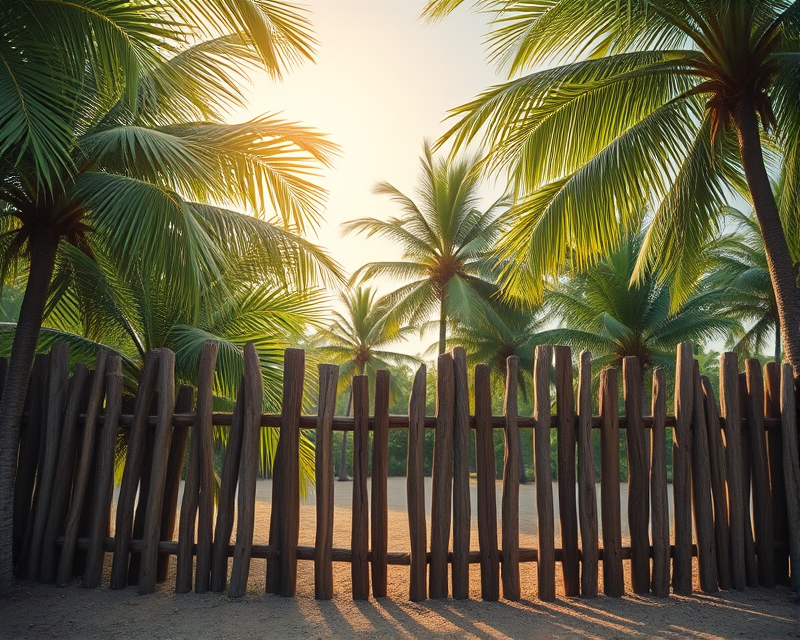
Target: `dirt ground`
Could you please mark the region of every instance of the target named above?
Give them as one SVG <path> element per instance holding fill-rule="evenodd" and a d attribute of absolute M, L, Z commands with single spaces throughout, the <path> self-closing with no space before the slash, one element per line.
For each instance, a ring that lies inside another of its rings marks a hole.
<path fill-rule="evenodd" d="M 361 638 L 380 639 L 418 637 L 471 638 L 654 638 L 800 638 L 800 598 L 783 588 L 772 590 L 760 589 L 687 597 L 564 598 L 557 565 L 557 588 L 561 596 L 551 604 L 536 600 L 535 563 L 521 564 L 522 601 L 481 602 L 479 565 L 470 565 L 470 601 L 441 600 L 416 603 L 408 602 L 408 567 L 389 567 L 389 598 L 355 603 L 351 597 L 349 564 L 334 563 L 334 600 L 326 602 L 313 599 L 313 562 L 299 561 L 297 598 L 264 595 L 265 560 L 253 560 L 247 597 L 231 602 L 225 594 L 174 595 L 174 575 L 154 594 L 139 597 L 134 587 L 121 591 L 80 589 L 79 580 L 65 590 L 26 582 L 0 600 L 0 638 Z M 391 552 L 409 550 L 404 478 L 389 479 L 389 536 Z M 350 483 L 335 483 L 334 547 L 350 548 Z M 531 484 L 520 487 L 520 546 L 536 548 L 535 486 Z M 258 482 L 255 541 L 265 543 L 268 537 L 271 482 Z M 300 545 L 313 545 L 316 530 L 313 495 L 301 507 Z M 473 484 L 472 546 L 477 550 L 476 501 Z M 626 492 L 622 486 L 623 535 L 627 535 Z M 556 540 L 559 535 L 556 499 Z M 111 559 L 107 553 L 107 574 Z"/>

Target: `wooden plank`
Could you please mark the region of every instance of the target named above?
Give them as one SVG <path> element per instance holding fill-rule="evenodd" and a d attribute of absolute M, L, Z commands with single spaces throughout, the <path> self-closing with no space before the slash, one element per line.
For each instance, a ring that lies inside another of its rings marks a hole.
<path fill-rule="evenodd" d="M 718 581 L 719 587 L 724 590 L 730 590 L 732 585 L 731 580 L 730 549 L 730 532 L 728 524 L 728 499 L 725 481 L 724 450 L 716 399 L 709 379 L 703 375 L 702 381 L 711 470 L 711 482 L 713 498 L 714 516 L 714 527 L 717 567 Z"/>
<path fill-rule="evenodd" d="M 518 413 L 518 356 L 509 356 L 506 360 L 504 411 L 506 422 L 504 435 L 505 447 L 501 509 L 502 517 L 502 572 L 503 596 L 506 600 L 515 601 L 520 599 L 521 595 L 519 561 L 519 501 L 520 469 L 522 461 L 518 427 L 517 423 Z"/>
<path fill-rule="evenodd" d="M 582 555 L 581 592 L 583 596 L 596 596 L 598 592 L 598 527 L 592 435 L 591 361 L 592 357 L 590 351 L 582 350 L 579 357 L 578 412 L 577 418 L 578 468 L 578 491 Z"/>
<path fill-rule="evenodd" d="M 797 411 L 792 367 L 788 363 L 783 365 L 781 373 L 781 386 L 780 390 L 783 451 L 783 464 L 789 532 L 789 542 L 791 569 L 791 586 L 793 591 L 800 592 L 800 449 L 798 448 Z"/>
<path fill-rule="evenodd" d="M 678 344 L 677 352 L 674 413 L 676 418 L 676 425 L 673 432 L 673 487 L 675 556 L 673 560 L 673 571 L 672 586 L 676 594 L 687 595 L 692 593 L 692 562 L 691 558 L 692 532 L 691 507 L 691 426 L 693 403 L 693 344 L 686 342 Z"/>
<path fill-rule="evenodd" d="M 334 502 L 333 436 L 332 423 L 336 408 L 336 396 L 339 374 L 339 366 L 322 364 L 318 366 L 319 376 L 319 394 L 315 452 L 316 504 L 315 573 L 315 599 L 330 600 L 333 596 L 333 580 L 332 557 Z"/>
<path fill-rule="evenodd" d="M 371 487 L 371 550 L 372 588 L 375 599 L 387 595 L 388 514 L 388 491 L 387 487 L 388 467 L 388 427 L 390 376 L 388 371 L 380 370 L 376 372 L 375 393 L 375 401 Z"/>
<path fill-rule="evenodd" d="M 233 528 L 235 512 L 236 489 L 238 482 L 243 436 L 244 402 L 244 384 L 243 379 L 240 384 L 234 409 L 232 424 L 229 431 L 224 454 L 214 537 L 212 548 L 211 581 L 211 592 L 223 592 L 227 584 L 228 556 L 227 552 Z"/>
<path fill-rule="evenodd" d="M 758 576 L 755 552 L 755 544 L 752 526 L 751 499 L 752 476 L 751 461 L 751 445 L 747 401 L 748 394 L 746 372 L 738 374 L 739 390 L 740 412 L 745 421 L 745 429 L 742 436 L 742 458 L 743 480 L 745 565 L 748 587 L 754 588 L 758 586 Z"/>
<path fill-rule="evenodd" d="M 81 451 L 75 475 L 73 497 L 65 527 L 64 542 L 62 547 L 56 583 L 60 586 L 66 586 L 71 579 L 78 535 L 87 492 L 88 483 L 94 460 L 98 418 L 105 394 L 106 380 L 106 366 L 109 354 L 107 349 L 101 348 L 97 355 L 89 400 L 84 421 Z"/>
<path fill-rule="evenodd" d="M 88 368 L 80 362 L 75 368 L 74 374 L 70 382 L 64 416 L 50 509 L 42 544 L 39 577 L 39 582 L 50 583 L 55 581 L 58 568 L 58 552 L 55 542 L 58 537 L 64 533 L 65 522 L 68 514 L 70 497 L 73 483 L 79 429 L 78 420 L 84 389 L 88 376 Z"/>
<path fill-rule="evenodd" d="M 424 468 L 424 429 L 426 394 L 426 382 L 427 374 L 425 365 L 421 365 L 415 375 L 409 401 L 409 419 L 407 457 L 407 498 L 410 540 L 410 566 L 409 597 L 411 601 L 418 602 L 426 599 L 427 539 L 427 531 L 425 507 Z"/>
<path fill-rule="evenodd" d="M 693 408 L 692 419 L 693 431 L 691 451 L 693 510 L 697 548 L 699 583 L 701 591 L 708 593 L 718 592 L 718 578 L 713 518 L 713 507 L 711 489 L 711 472 L 710 451 L 703 398 L 702 384 L 698 362 L 694 359 L 693 374 Z"/>
<path fill-rule="evenodd" d="M 480 364 L 475 367 L 475 408 L 476 430 L 477 495 L 479 546 L 481 571 L 481 598 L 486 601 L 495 601 L 499 599 L 499 555 L 497 541 L 496 500 L 496 474 L 494 453 L 493 436 L 491 425 L 491 402 L 490 371 L 488 365 Z"/>
<path fill-rule="evenodd" d="M 652 410 L 653 424 L 651 438 L 652 447 L 650 479 L 652 502 L 652 519 L 653 567 L 651 588 L 655 595 L 668 596 L 670 588 L 670 542 L 669 525 L 670 521 L 667 488 L 666 461 L 666 430 L 665 426 L 666 408 L 666 384 L 664 372 L 661 368 L 653 370 L 652 397 Z"/>
<path fill-rule="evenodd" d="M 152 399 L 151 405 L 147 412 L 148 416 L 148 426 L 145 437 L 145 447 L 142 462 L 138 492 L 131 536 L 131 539 L 142 540 L 144 535 L 146 512 L 150 491 L 150 483 L 155 443 L 155 431 L 149 427 L 149 416 L 155 416 L 157 412 L 158 396 L 156 392 Z M 141 568 L 141 551 L 131 551 L 127 574 L 127 586 L 137 586 Z"/>
<path fill-rule="evenodd" d="M 244 350 L 244 373 L 243 377 L 244 397 L 243 436 L 239 469 L 239 486 L 237 502 L 237 530 L 229 589 L 228 594 L 231 599 L 245 596 L 249 575 L 254 529 L 256 484 L 257 480 L 259 456 L 260 420 L 263 390 L 262 376 L 257 353 L 253 342 L 248 342 Z"/>
<path fill-rule="evenodd" d="M 448 598 L 448 551 L 450 535 L 453 470 L 454 375 L 452 353 L 439 355 L 437 364 L 436 425 L 433 457 L 431 522 L 431 557 L 429 579 L 429 596 L 433 599 Z"/>
<path fill-rule="evenodd" d="M 43 455 L 40 460 L 35 505 L 35 513 L 26 575 L 31 578 L 37 578 L 39 574 L 43 540 L 51 507 L 60 442 L 64 411 L 66 404 L 69 379 L 68 375 L 69 349 L 67 343 L 59 342 L 53 346 L 50 357 L 50 367 L 48 391 L 46 429 Z"/>
<path fill-rule="evenodd" d="M 639 360 L 635 355 L 623 358 L 623 394 L 628 427 L 626 431 L 628 463 L 628 518 L 632 552 L 631 569 L 632 590 L 637 594 L 645 594 L 650 592 L 650 541 L 648 532 L 649 516 L 649 482 L 646 444 L 642 417 L 643 385 L 643 375 Z"/>
<path fill-rule="evenodd" d="M 177 504 L 189 435 L 189 426 L 173 426 L 167 469 L 160 532 L 162 541 L 172 541 L 175 534 L 175 527 L 177 519 Z M 182 385 L 179 390 L 175 404 L 175 413 L 192 411 L 194 407 L 194 389 L 187 385 Z M 169 561 L 169 556 L 159 553 L 157 572 L 157 583 L 164 583 L 168 577 Z"/>
<path fill-rule="evenodd" d="M 471 514 L 469 476 L 470 461 L 469 456 L 470 447 L 469 398 L 466 352 L 462 347 L 454 347 L 453 352 L 454 380 L 455 384 L 454 399 L 453 456 L 453 551 L 452 574 L 452 591 L 454 599 L 467 599 L 469 595 L 469 561 Z"/>
<path fill-rule="evenodd" d="M 104 555 L 103 545 L 109 525 L 114 482 L 114 468 L 115 450 L 122 406 L 123 381 L 121 371 L 121 358 L 117 356 L 109 356 L 107 363 L 106 384 L 106 406 L 100 434 L 100 453 L 97 468 L 95 503 L 91 505 L 92 511 L 85 569 L 82 584 L 83 588 L 94 588 L 100 585 L 102 575 Z"/>
<path fill-rule="evenodd" d="M 158 363 L 158 351 L 151 351 L 145 354 L 143 369 L 140 377 L 134 412 L 134 422 L 129 433 L 127 455 L 118 499 L 115 528 L 115 544 L 110 585 L 110 589 L 124 589 L 128 583 L 129 545 L 132 538 L 132 532 L 135 502 L 140 479 L 146 443 L 147 429 L 147 418 L 153 396 Z"/>
<path fill-rule="evenodd" d="M 725 449 L 730 539 L 731 584 L 734 589 L 745 589 L 746 583 L 744 532 L 743 466 L 741 444 L 741 415 L 739 405 L 737 354 L 727 351 L 720 356 L 720 403 L 721 415 L 724 419 Z"/>
<path fill-rule="evenodd" d="M 576 470 L 575 466 L 576 444 L 576 433 L 571 351 L 569 347 L 558 346 L 554 348 L 555 356 L 555 378 L 557 414 L 556 419 L 558 450 L 558 483 L 559 509 L 563 557 L 562 566 L 565 595 L 569 597 L 580 595 L 580 565 L 578 543 L 578 528 L 576 498 Z"/>
<path fill-rule="evenodd" d="M 774 544 L 774 527 L 767 452 L 764 425 L 764 388 L 760 362 L 755 359 L 746 359 L 745 364 L 748 393 L 747 398 L 747 407 L 751 448 L 751 465 L 753 489 L 753 508 L 754 514 L 755 544 L 758 551 L 757 558 L 758 581 L 760 586 L 771 588 L 776 587 Z"/>
<path fill-rule="evenodd" d="M 537 565 L 538 587 L 538 596 L 541 600 L 548 601 L 555 599 L 555 572 L 554 513 L 552 489 L 552 472 L 550 462 L 550 374 L 552 363 L 552 347 L 544 345 L 537 345 L 535 354 L 534 377 L 534 407 L 535 429 L 534 433 L 535 445 L 534 449 L 538 522 L 539 559 Z"/>
<path fill-rule="evenodd" d="M 369 389 L 367 376 L 353 376 L 353 396 L 354 420 L 353 443 L 354 447 L 353 460 L 353 483 L 351 545 L 352 555 L 351 565 L 352 595 L 354 600 L 369 600 L 369 567 L 368 563 L 369 549 L 369 511 L 367 489 L 368 434 L 367 421 L 369 410 Z"/>
<path fill-rule="evenodd" d="M 601 505 L 603 548 L 603 579 L 605 596 L 620 597 L 625 594 L 621 546 L 621 520 L 619 466 L 618 388 L 618 375 L 616 370 L 607 368 L 601 371 L 599 396 L 600 402 L 600 415 L 602 420 L 601 433 Z"/>
<path fill-rule="evenodd" d="M 775 576 L 777 584 L 789 585 L 789 538 L 788 521 L 783 463 L 782 436 L 780 430 L 770 430 L 767 434 L 767 450 L 769 462 L 770 483 L 774 526 L 775 550 Z M 765 391 L 764 402 L 765 418 L 780 419 L 781 414 L 780 409 L 780 366 L 778 362 L 770 361 L 764 367 L 764 383 Z"/>

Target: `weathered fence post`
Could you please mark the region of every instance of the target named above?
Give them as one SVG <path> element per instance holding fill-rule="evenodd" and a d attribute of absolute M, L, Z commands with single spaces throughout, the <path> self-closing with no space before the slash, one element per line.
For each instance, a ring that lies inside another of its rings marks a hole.
<path fill-rule="evenodd" d="M 780 429 L 774 428 L 767 431 L 767 445 L 774 526 L 776 582 L 785 585 L 789 585 L 789 555 L 788 551 L 789 541 L 787 506 L 784 476 L 782 442 L 782 435 Z M 764 367 L 764 379 L 765 393 L 764 400 L 765 416 L 779 420 L 781 416 L 780 403 L 780 364 L 774 361 L 769 361 Z"/>
<path fill-rule="evenodd" d="M 781 430 L 783 442 L 783 464 L 790 538 L 789 543 L 791 563 L 791 582 L 792 590 L 796 592 L 800 591 L 800 454 L 798 450 L 797 415 L 793 373 L 791 365 L 787 363 L 782 366 L 781 387 Z"/>
<path fill-rule="evenodd" d="M 552 488 L 552 472 L 550 462 L 550 394 L 549 385 L 552 362 L 552 347 L 538 344 L 535 353 L 534 378 L 535 459 L 536 485 L 538 520 L 538 580 L 539 598 L 547 602 L 555 598 L 555 559 L 554 536 L 554 514 Z"/>
<path fill-rule="evenodd" d="M 652 445 L 651 468 L 652 522 L 653 558 L 652 591 L 655 595 L 668 596 L 670 585 L 670 566 L 669 513 L 666 468 L 666 385 L 664 372 L 661 368 L 653 370 L 652 397 L 652 409 L 653 423 L 651 441 Z"/>
<path fill-rule="evenodd" d="M 372 493 L 371 516 L 372 589 L 374 597 L 385 597 L 387 593 L 388 516 L 388 496 L 387 492 L 388 460 L 389 399 L 390 373 L 385 370 L 376 371 L 374 424 L 373 435 Z"/>
<path fill-rule="evenodd" d="M 315 598 L 329 601 L 333 596 L 332 549 L 334 505 L 333 460 L 333 436 L 332 425 L 336 407 L 336 396 L 339 374 L 339 367 L 335 365 L 320 364 L 318 368 L 319 374 L 319 393 L 316 446 L 316 465 L 315 469 L 316 483 L 316 528 L 315 551 Z"/>
<path fill-rule="evenodd" d="M 416 602 L 426 600 L 427 534 L 425 506 L 424 467 L 424 426 L 426 395 L 426 367 L 421 364 L 415 376 L 409 401 L 408 453 L 407 466 L 407 499 L 411 550 L 410 569 L 409 599 Z"/>
<path fill-rule="evenodd" d="M 591 368 L 591 353 L 585 349 L 579 355 L 578 414 L 578 470 L 581 542 L 582 552 L 581 593 L 585 596 L 595 596 L 598 592 L 598 567 L 599 563 L 597 510 L 595 486 L 595 470 L 593 458 L 592 427 Z"/>
<path fill-rule="evenodd" d="M 676 367 L 675 400 L 675 418 L 676 424 L 673 434 L 673 474 L 675 554 L 673 560 L 673 590 L 678 594 L 687 595 L 692 593 L 692 537 L 691 504 L 691 432 L 693 381 L 693 347 L 691 343 L 683 342 L 678 345 Z"/>
<path fill-rule="evenodd" d="M 503 598 L 514 601 L 521 597 L 519 558 L 519 495 L 521 456 L 518 425 L 518 356 L 509 356 L 506 361 L 506 379 L 504 404 L 505 426 L 504 440 L 505 444 L 505 452 L 503 478 L 503 489 L 501 505 L 502 515 L 502 566 Z"/>
<path fill-rule="evenodd" d="M 453 352 L 454 383 L 453 472 L 453 546 L 452 583 L 454 599 L 465 599 L 469 597 L 469 560 L 471 515 L 469 473 L 470 430 L 469 423 L 469 391 L 468 387 L 466 353 L 462 347 L 454 347 Z"/>
<path fill-rule="evenodd" d="M 601 506 L 603 545 L 603 575 L 605 596 L 620 597 L 625 593 L 621 546 L 621 524 L 619 462 L 618 378 L 617 370 L 606 368 L 601 371 L 600 376 L 601 457 Z"/>
<path fill-rule="evenodd" d="M 752 525 L 751 500 L 752 476 L 750 425 L 747 403 L 748 393 L 746 372 L 738 373 L 740 414 L 744 419 L 747 426 L 745 432 L 743 430 L 741 443 L 743 476 L 744 527 L 745 563 L 747 586 L 753 588 L 758 587 L 758 576 L 755 552 L 755 544 Z"/>
<path fill-rule="evenodd" d="M 369 408 L 369 392 L 367 376 L 354 376 L 353 381 L 353 397 L 354 419 L 353 442 L 354 449 L 353 460 L 352 526 L 351 533 L 351 563 L 352 595 L 354 600 L 369 600 L 369 565 L 368 561 L 369 545 L 369 510 L 367 490 L 368 426 Z"/>
<path fill-rule="evenodd" d="M 481 596 L 484 601 L 496 601 L 499 597 L 499 554 L 497 546 L 497 523 L 495 486 L 496 480 L 491 409 L 490 371 L 488 365 L 480 364 L 475 367 L 475 406 L 478 514 L 478 523 L 481 577 Z"/>

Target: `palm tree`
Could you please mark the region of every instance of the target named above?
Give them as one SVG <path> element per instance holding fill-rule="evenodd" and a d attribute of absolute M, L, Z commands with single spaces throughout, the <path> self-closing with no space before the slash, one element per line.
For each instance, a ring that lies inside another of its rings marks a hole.
<path fill-rule="evenodd" d="M 0 205 L 3 276 L 19 261 L 27 263 L 28 281 L 21 307 L 0 409 L 0 591 L 11 586 L 11 510 L 15 461 L 25 392 L 58 253 L 67 244 L 91 256 L 91 244 L 103 245 L 125 274 L 133 274 L 140 260 L 157 268 L 164 286 L 182 294 L 186 308 L 198 314 L 200 290 L 226 267 L 226 255 L 213 232 L 218 220 L 215 204 L 231 205 L 257 212 L 274 209 L 298 229 L 314 218 L 323 193 L 308 177 L 331 157 L 332 145 L 310 130 L 268 115 L 240 125 L 222 125 L 223 115 L 243 102 L 242 79 L 257 64 L 277 77 L 298 59 L 310 57 L 315 42 L 304 15 L 283 2 L 268 0 L 155 0 L 147 2 L 111 0 L 102 3 L 54 2 L 47 0 L 5 0 L 0 8 Z"/>
<path fill-rule="evenodd" d="M 491 288 L 491 264 L 485 257 L 501 233 L 497 222 L 501 201 L 497 202 L 484 212 L 478 210 L 478 178 L 475 170 L 476 158 L 457 160 L 442 159 L 434 162 L 430 146 L 426 141 L 421 160 L 421 178 L 418 192 L 419 205 L 390 184 L 383 181 L 376 186 L 375 193 L 388 196 L 402 207 L 403 215 L 386 221 L 368 217 L 344 223 L 345 232 L 366 232 L 367 236 L 380 235 L 399 245 L 403 251 L 402 261 L 369 263 L 357 271 L 353 278 L 387 277 L 412 281 L 386 296 L 395 313 L 410 324 L 417 324 L 433 315 L 438 306 L 439 336 L 439 354 L 445 351 L 447 320 L 453 316 L 469 322 L 482 306 L 485 292 Z"/>
<path fill-rule="evenodd" d="M 786 243 L 791 230 L 798 233 L 800 218 L 796 205 L 800 191 L 800 75 L 796 72 L 800 45 L 800 4 L 791 0 L 554 0 L 550 2 L 476 0 L 472 3 L 494 15 L 489 40 L 490 57 L 518 77 L 494 87 L 452 112 L 459 120 L 447 134 L 458 149 L 479 136 L 491 146 L 484 166 L 509 172 L 519 199 L 508 215 L 514 226 L 501 245 L 502 253 L 518 262 L 526 259 L 537 277 L 526 279 L 526 273 L 510 266 L 504 275 L 511 285 L 541 287 L 541 276 L 560 272 L 567 260 L 582 268 L 592 264 L 630 230 L 638 230 L 636 212 L 646 202 L 658 203 L 635 274 L 640 279 L 652 265 L 673 284 L 673 308 L 688 298 L 701 267 L 704 248 L 717 232 L 720 207 L 731 189 L 743 190 L 751 197 L 765 246 L 770 277 L 776 297 L 787 358 L 800 377 L 800 293 L 795 266 L 800 258 Z M 762 151 L 762 133 L 783 155 L 779 170 L 791 193 L 779 210 Z M 430 0 L 424 14 L 435 19 L 446 14 L 464 0 Z M 557 62 L 560 66 L 531 71 Z"/>
<path fill-rule="evenodd" d="M 378 302 L 375 290 L 369 287 L 358 287 L 349 292 L 343 292 L 341 297 L 347 309 L 346 313 L 334 312 L 332 325 L 315 335 L 314 347 L 318 355 L 340 365 L 339 393 L 349 388 L 347 415 L 352 411 L 352 380 L 355 375 L 368 375 L 373 381 L 376 371 L 401 366 L 419 366 L 419 359 L 400 353 L 386 350 L 387 346 L 403 338 L 413 331 L 411 327 L 399 325 L 390 313 L 390 308 L 384 300 Z M 347 432 L 343 432 L 343 437 L 340 461 L 339 480 L 347 480 L 346 464 Z M 390 378 L 390 393 L 394 394 L 398 392 L 394 378 Z"/>

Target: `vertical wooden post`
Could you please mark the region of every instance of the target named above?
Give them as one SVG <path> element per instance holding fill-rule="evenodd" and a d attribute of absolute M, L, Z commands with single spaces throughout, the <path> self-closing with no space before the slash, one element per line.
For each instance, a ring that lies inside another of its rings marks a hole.
<path fill-rule="evenodd" d="M 800 591 L 800 452 L 798 448 L 797 413 L 792 366 L 787 363 L 782 368 L 780 396 L 781 400 L 781 429 L 783 444 L 783 463 L 789 533 L 789 544 L 791 567 L 791 582 L 792 590 L 796 592 Z"/>
<path fill-rule="evenodd" d="M 734 589 L 745 589 L 746 583 L 744 532 L 743 467 L 741 445 L 741 416 L 739 406 L 738 379 L 738 365 L 736 353 L 726 352 L 720 356 L 720 406 L 723 419 L 724 417 L 725 447 L 730 537 L 731 567 L 731 584 Z"/>
<path fill-rule="evenodd" d="M 668 596 L 670 587 L 670 566 L 669 513 L 666 470 L 666 385 L 664 372 L 661 368 L 653 370 L 652 397 L 652 408 L 653 424 L 651 440 L 652 444 L 651 484 L 652 506 L 653 571 L 652 576 L 652 590 L 655 595 Z"/>
<path fill-rule="evenodd" d="M 521 458 L 521 451 L 519 441 L 518 418 L 518 356 L 509 356 L 506 361 L 505 395 L 504 404 L 505 428 L 505 451 L 503 477 L 503 489 L 501 505 L 502 515 L 502 569 L 503 597 L 508 600 L 515 601 L 520 599 L 521 595 L 519 561 L 519 493 Z"/>
<path fill-rule="evenodd" d="M 691 426 L 693 404 L 692 400 L 693 388 L 693 347 L 691 343 L 683 342 L 678 345 L 676 367 L 675 400 L 675 414 L 676 424 L 673 434 L 673 475 L 675 552 L 673 562 L 673 589 L 675 593 L 685 595 L 692 593 L 692 533 L 691 510 Z"/>
<path fill-rule="evenodd" d="M 718 579 L 713 520 L 713 507 L 711 493 L 711 471 L 710 452 L 703 399 L 702 385 L 698 361 L 694 359 L 693 374 L 693 408 L 692 421 L 693 427 L 692 450 L 692 477 L 693 511 L 698 552 L 698 568 L 700 589 L 707 593 L 718 592 Z"/>
<path fill-rule="evenodd" d="M 431 522 L 431 554 L 429 584 L 429 594 L 432 599 L 448 598 L 448 551 L 450 535 L 452 482 L 453 478 L 453 432 L 454 410 L 454 375 L 452 354 L 447 353 L 439 356 L 437 365 L 436 416 L 436 427 L 433 458 Z"/>
<path fill-rule="evenodd" d="M 497 546 L 496 501 L 495 491 L 496 477 L 492 428 L 490 374 L 489 367 L 483 363 L 475 367 L 475 404 L 478 514 L 478 523 L 481 576 L 481 598 L 486 601 L 496 601 L 499 597 L 499 554 Z"/>
<path fill-rule="evenodd" d="M 148 352 L 145 356 L 143 369 L 140 377 L 134 412 L 133 424 L 130 431 L 127 456 L 118 498 L 114 542 L 114 553 L 110 585 L 111 589 L 124 589 L 128 583 L 129 547 L 132 535 L 134 508 L 145 451 L 147 431 L 147 420 L 153 396 L 159 356 L 158 350 Z"/>
<path fill-rule="evenodd" d="M 745 565 L 747 580 L 747 586 L 754 588 L 758 586 L 758 576 L 755 552 L 755 544 L 752 525 L 751 500 L 752 473 L 751 464 L 751 449 L 750 428 L 747 404 L 748 393 L 746 373 L 742 372 L 738 375 L 739 387 L 740 413 L 744 418 L 747 426 L 742 436 L 742 457 L 743 479 L 744 517 Z"/>
<path fill-rule="evenodd" d="M 387 593 L 388 516 L 388 496 L 387 492 L 388 458 L 389 394 L 390 376 L 388 371 L 382 370 L 376 372 L 374 425 L 373 435 L 372 494 L 371 516 L 372 586 L 374 598 L 385 597 Z"/>
<path fill-rule="evenodd" d="M 552 361 L 552 347 L 538 344 L 535 354 L 534 377 L 535 459 L 536 485 L 538 520 L 538 580 L 539 598 L 548 601 L 555 599 L 555 569 L 554 514 L 552 488 L 552 472 L 550 462 L 550 393 L 549 386 Z"/>
<path fill-rule="evenodd" d="M 778 584 L 789 585 L 789 564 L 788 550 L 789 538 L 787 508 L 783 464 L 782 437 L 779 429 L 771 429 L 767 434 L 767 445 L 774 526 L 775 547 L 775 577 Z M 764 405 L 765 413 L 767 417 L 780 419 L 780 367 L 777 362 L 771 361 L 764 366 L 764 384 L 765 388 Z"/>
<path fill-rule="evenodd" d="M 620 597 L 625 594 L 621 546 L 621 523 L 619 465 L 618 373 L 615 369 L 606 368 L 601 371 L 600 379 L 601 455 L 601 508 L 603 544 L 603 562 L 604 594 L 611 597 Z"/>
<path fill-rule="evenodd" d="M 454 599 L 465 599 L 469 597 L 469 560 L 471 515 L 469 473 L 470 430 L 469 423 L 469 391 L 468 387 L 466 353 L 462 347 L 454 347 L 453 352 L 454 380 L 455 385 L 454 398 L 453 470 L 453 548 L 452 581 Z"/>
<path fill-rule="evenodd" d="M 230 583 L 228 592 L 230 599 L 245 596 L 249 574 L 254 528 L 256 483 L 258 470 L 260 425 L 263 389 L 262 377 L 257 352 L 252 341 L 244 347 L 244 370 L 243 381 L 244 393 L 243 436 L 239 469 L 239 486 L 237 502 L 237 529 Z"/>
<path fill-rule="evenodd" d="M 149 422 L 150 416 L 156 416 L 158 397 L 155 393 L 147 414 L 148 425 L 145 430 L 145 444 L 140 473 L 140 477 L 131 535 L 131 540 L 142 541 L 144 534 L 146 511 L 150 490 L 150 481 L 154 454 L 155 432 L 150 426 Z M 141 551 L 131 549 L 127 572 L 127 586 L 137 586 L 141 567 Z"/>
<path fill-rule="evenodd" d="M 421 364 L 414 378 L 409 404 L 408 452 L 407 469 L 407 497 L 410 539 L 411 562 L 410 569 L 409 597 L 411 601 L 419 602 L 426 599 L 427 535 L 424 480 L 424 426 L 426 395 L 426 367 Z"/>
<path fill-rule="evenodd" d="M 710 381 L 707 377 L 703 376 L 702 381 L 711 470 L 711 483 L 713 496 L 714 518 L 714 526 L 718 581 L 720 588 L 727 590 L 731 590 L 730 547 L 730 532 L 728 524 L 728 498 L 725 483 L 724 454 L 720 424 L 716 401 Z"/>
<path fill-rule="evenodd" d="M 160 530 L 170 441 L 172 430 L 172 420 L 175 403 L 174 391 L 175 385 L 174 379 L 175 355 L 171 350 L 165 348 L 160 350 L 159 361 L 158 388 L 158 407 L 150 482 L 144 531 L 138 589 L 140 595 L 155 592 L 157 564 L 159 555 Z"/>
<path fill-rule="evenodd" d="M 353 434 L 354 453 L 353 458 L 353 495 L 352 499 L 351 564 L 352 592 L 353 600 L 367 600 L 369 596 L 369 565 L 368 561 L 369 529 L 369 510 L 367 490 L 368 424 L 369 404 L 368 376 L 354 376 L 353 383 L 354 429 Z"/>
<path fill-rule="evenodd" d="M 758 552 L 757 568 L 759 585 L 769 588 L 776 587 L 774 544 L 774 526 L 764 423 L 764 390 L 760 363 L 755 359 L 746 359 L 745 363 L 748 392 L 747 401 L 748 421 L 750 426 L 751 462 L 753 485 L 753 502 L 755 529 L 755 541 Z"/>
<path fill-rule="evenodd" d="M 316 445 L 315 449 L 316 463 L 315 467 L 316 485 L 316 513 L 315 568 L 315 599 L 330 600 L 333 596 L 332 546 L 334 505 L 333 438 L 332 424 L 336 406 L 336 395 L 339 373 L 339 366 L 321 363 L 318 367 L 319 375 L 319 394 Z"/>
<path fill-rule="evenodd" d="M 632 587 L 635 594 L 645 594 L 650 592 L 650 542 L 648 533 L 649 513 L 649 498 L 644 426 L 642 417 L 643 381 L 639 359 L 635 355 L 623 359 L 623 392 L 627 425 L 628 485 L 628 516 L 632 553 L 631 567 Z"/>
<path fill-rule="evenodd" d="M 575 423 L 574 392 L 572 384 L 572 368 L 571 351 L 569 347 L 559 346 L 554 348 L 555 356 L 555 367 L 558 458 L 558 490 L 563 560 L 562 565 L 565 596 L 578 596 L 580 592 L 580 565 L 578 545 L 578 527 L 576 507 L 576 482 L 575 459 L 576 442 Z"/>
<path fill-rule="evenodd" d="M 90 530 L 85 569 L 82 584 L 83 588 L 95 588 L 101 583 L 104 553 L 103 545 L 109 524 L 114 478 L 114 456 L 122 404 L 123 382 L 121 372 L 121 358 L 117 356 L 110 356 L 107 363 L 106 384 L 106 406 L 102 428 L 100 432 L 100 450 L 96 481 L 96 503 L 91 505 L 92 513 L 90 524 Z"/>
<path fill-rule="evenodd" d="M 578 414 L 578 473 L 581 541 L 582 553 L 581 592 L 585 596 L 596 596 L 598 592 L 598 567 L 599 563 L 598 538 L 598 524 L 595 485 L 595 471 L 593 457 L 592 428 L 591 365 L 591 353 L 585 349 L 579 355 Z"/>

